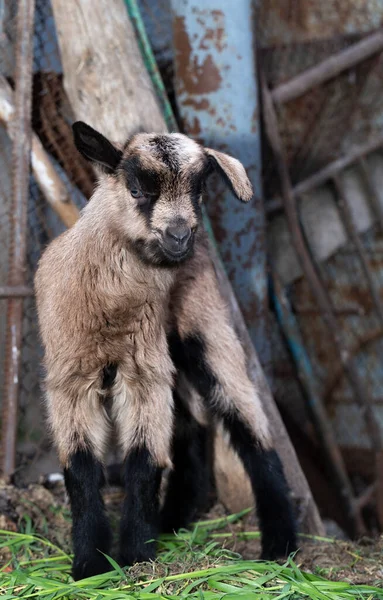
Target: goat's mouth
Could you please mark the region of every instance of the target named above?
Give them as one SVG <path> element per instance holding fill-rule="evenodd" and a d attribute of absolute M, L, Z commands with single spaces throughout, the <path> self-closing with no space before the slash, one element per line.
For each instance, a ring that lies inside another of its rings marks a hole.
<path fill-rule="evenodd" d="M 188 247 L 184 249 L 178 251 L 174 251 L 169 249 L 163 244 L 160 245 L 161 250 L 168 261 L 172 262 L 177 263 L 184 261 L 191 253 L 193 248 L 193 244 L 188 245 Z"/>

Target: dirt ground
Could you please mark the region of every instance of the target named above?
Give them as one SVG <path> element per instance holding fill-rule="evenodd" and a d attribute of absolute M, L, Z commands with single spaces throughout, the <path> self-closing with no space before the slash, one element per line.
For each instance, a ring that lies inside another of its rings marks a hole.
<path fill-rule="evenodd" d="M 0 481 L 0 529 L 15 531 L 30 528 L 36 533 L 45 537 L 66 551 L 71 552 L 70 535 L 71 523 L 69 510 L 62 481 L 56 484 L 51 490 L 42 485 L 32 484 L 25 488 L 17 488 Z M 335 540 L 330 542 L 313 540 L 301 536 L 301 549 L 295 559 L 301 569 L 312 572 L 332 580 L 339 580 L 362 584 L 375 584 L 383 581 L 383 536 L 377 539 L 364 538 L 357 543 Z M 256 559 L 260 552 L 260 540 L 241 540 L 241 532 L 256 531 L 254 516 L 250 514 L 239 522 L 219 530 L 220 534 L 227 531 L 231 536 L 221 541 L 225 547 L 238 553 L 245 559 Z M 118 518 L 123 495 L 121 488 L 108 488 L 104 493 L 105 502 L 113 526 L 117 528 Z M 225 516 L 225 511 L 222 505 L 217 505 L 206 517 L 213 519 Z M 7 550 L 2 549 L 0 553 L 0 564 L 5 563 Z"/>

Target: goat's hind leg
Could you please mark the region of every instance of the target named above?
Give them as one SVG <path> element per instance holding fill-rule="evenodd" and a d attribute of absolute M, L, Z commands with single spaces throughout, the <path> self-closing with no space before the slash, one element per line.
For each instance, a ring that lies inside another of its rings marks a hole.
<path fill-rule="evenodd" d="M 161 514 L 161 531 L 166 532 L 176 531 L 181 528 L 185 528 L 208 509 L 209 497 L 212 480 L 212 467 L 211 436 L 204 415 L 200 414 L 198 419 L 192 413 L 185 400 L 175 390 L 174 394 L 175 404 L 175 420 L 172 447 L 173 468 L 170 472 L 164 505 Z"/>
<path fill-rule="evenodd" d="M 74 557 L 72 572 L 75 580 L 105 572 L 113 568 L 102 553 L 109 553 L 111 541 L 111 533 L 100 490 L 104 482 L 103 461 L 104 449 L 107 443 L 109 434 L 108 422 L 104 414 L 97 392 L 89 390 L 82 397 L 72 401 L 56 391 L 52 394 L 48 393 L 48 407 L 49 417 L 61 463 L 64 469 L 65 484 L 69 496 L 72 516 L 72 534 Z"/>
<path fill-rule="evenodd" d="M 191 332 L 182 339 L 175 335 L 173 339 L 174 355 L 178 355 L 179 367 L 184 369 L 214 414 L 223 421 L 224 426 L 230 435 L 231 443 L 241 459 L 250 478 L 257 505 L 257 509 L 262 537 L 262 559 L 272 559 L 285 556 L 296 549 L 296 526 L 287 484 L 280 459 L 273 447 L 266 416 L 258 396 L 246 373 L 244 352 L 223 312 L 221 324 L 217 318 L 214 326 L 207 324 L 204 330 Z"/>

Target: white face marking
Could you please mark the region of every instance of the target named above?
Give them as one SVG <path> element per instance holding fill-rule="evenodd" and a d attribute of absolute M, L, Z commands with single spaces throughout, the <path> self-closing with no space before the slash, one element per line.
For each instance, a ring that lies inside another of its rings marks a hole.
<path fill-rule="evenodd" d="M 177 140 L 177 151 L 182 159 L 194 161 L 196 159 L 201 157 L 201 149 L 199 145 L 191 139 L 182 134 L 176 133 L 171 135 L 171 137 Z"/>
<path fill-rule="evenodd" d="M 202 157 L 202 151 L 200 146 L 196 142 L 184 135 L 179 133 L 173 133 L 162 136 L 170 142 L 169 147 L 169 154 L 177 154 L 181 163 L 186 163 L 188 164 L 196 162 Z M 139 134 L 136 147 L 140 151 L 147 153 L 157 158 L 157 151 L 156 146 L 152 144 L 153 139 L 157 138 L 157 134 Z"/>

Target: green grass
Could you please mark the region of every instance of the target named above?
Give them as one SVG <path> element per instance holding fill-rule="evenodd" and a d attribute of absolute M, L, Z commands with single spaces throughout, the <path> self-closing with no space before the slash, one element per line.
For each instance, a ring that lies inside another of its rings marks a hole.
<path fill-rule="evenodd" d="M 162 536 L 159 543 L 159 554 L 156 562 L 139 565 L 123 570 L 110 558 L 115 571 L 76 582 L 71 579 L 71 556 L 46 539 L 35 535 L 28 524 L 23 533 L 0 531 L 0 554 L 9 554 L 0 574 L 0 597 L 6 600 L 21 598 L 49 600 L 65 599 L 124 600 L 140 600 L 186 598 L 198 600 L 235 600 L 293 600 L 303 598 L 315 600 L 383 600 L 383 590 L 372 586 L 330 581 L 316 574 L 301 571 L 291 557 L 282 565 L 273 562 L 243 561 L 239 555 L 221 548 L 222 538 L 229 538 L 231 533 L 219 533 L 219 529 L 238 519 L 242 515 L 235 515 L 226 518 L 200 522 L 192 532 L 181 532 L 177 535 Z M 241 533 L 241 537 L 253 538 L 259 536 L 256 532 Z"/>

